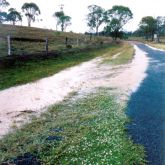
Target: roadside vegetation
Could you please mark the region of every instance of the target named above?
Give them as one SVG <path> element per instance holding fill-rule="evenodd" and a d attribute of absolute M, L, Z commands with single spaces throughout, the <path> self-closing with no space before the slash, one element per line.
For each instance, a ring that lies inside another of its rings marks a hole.
<path fill-rule="evenodd" d="M 129 34 L 130 36 L 130 40 L 139 41 L 154 47 L 157 48 L 161 49 L 165 49 L 165 16 L 159 16 L 155 18 L 151 16 L 144 16 L 139 23 L 139 26 L 137 30 Z"/>
<path fill-rule="evenodd" d="M 159 38 L 159 42 L 149 41 L 145 41 L 147 40 L 141 37 L 130 37 L 130 40 L 133 41 L 137 41 L 142 43 L 147 44 L 151 46 L 156 48 L 165 50 L 165 37 L 163 37 Z"/>
<path fill-rule="evenodd" d="M 8 48 L 7 47 L 7 35 L 11 35 L 9 36 L 14 37 L 20 38 L 20 41 L 15 41 L 14 39 L 11 43 L 11 52 L 12 56 L 19 55 L 26 55 L 40 53 L 44 54 L 45 52 L 45 43 L 43 42 L 25 42 L 21 41 L 21 38 L 36 39 L 41 39 L 45 40 L 47 37 L 48 41 L 48 51 L 50 52 L 54 52 L 67 49 L 66 48 L 66 36 L 67 38 L 67 43 L 68 45 L 72 45 L 72 48 L 82 48 L 86 47 L 90 45 L 96 45 L 102 43 L 109 43 L 113 40 L 109 37 L 93 36 L 81 34 L 70 32 L 63 32 L 45 29 L 28 27 L 18 26 L 12 26 L 8 25 L 0 24 L 0 57 L 2 57 L 7 56 L 7 52 Z"/>
<path fill-rule="evenodd" d="M 131 61 L 133 57 L 134 53 L 134 49 L 133 46 L 127 43 L 124 43 L 121 47 L 117 49 L 114 47 L 112 48 L 113 52 L 113 54 L 114 54 L 112 58 L 109 58 L 109 54 L 108 53 L 103 56 L 104 58 L 103 63 L 114 65 L 118 65 L 125 64 Z"/>
<path fill-rule="evenodd" d="M 149 45 L 156 48 L 165 50 L 165 43 L 157 43 L 149 42 L 151 43 L 146 43 Z"/>
<path fill-rule="evenodd" d="M 115 102 L 114 96 L 111 96 L 111 89 L 97 89 L 96 92 L 85 95 L 87 96 L 77 98 L 75 92 L 62 102 L 51 107 L 46 113 L 42 114 L 39 118 L 33 117 L 31 123 L 25 125 L 20 129 L 16 130 L 16 132 L 6 135 L 0 142 L 0 152 L 1 162 L 9 160 L 12 162 L 16 156 L 29 152 L 38 157 L 43 164 L 113 164 L 117 164 L 121 165 L 126 164 L 139 164 L 143 165 L 145 163 L 143 147 L 132 143 L 132 140 L 127 135 L 125 124 L 129 121 L 125 114 L 125 108 Z"/>
<path fill-rule="evenodd" d="M 16 159 L 19 156 L 30 153 L 37 157 L 38 160 L 42 162 L 42 164 L 107 164 L 117 164 L 121 165 L 126 164 L 145 164 L 145 156 L 144 149 L 142 146 L 135 144 L 127 134 L 126 125 L 129 121 L 125 113 L 125 107 L 118 102 L 116 102 L 116 96 L 111 95 L 113 89 L 109 88 L 99 88 L 93 92 L 80 97 L 76 92 L 71 93 L 64 101 L 54 105 L 38 117 L 36 117 L 34 113 L 31 113 L 31 121 L 20 128 L 18 128 L 13 122 L 13 132 L 12 132 L 5 136 L 0 141 L 0 155 L 1 159 L 0 162 L 9 162 L 13 163 Z M 47 63 L 45 65 L 41 65 L 41 68 L 36 68 L 36 72 L 42 69 L 48 72 L 44 74 L 52 74 L 56 69 L 52 67 L 56 66 L 59 70 L 59 66 L 62 65 L 61 68 L 77 64 L 79 63 L 101 55 L 105 59 L 104 63 L 108 63 L 116 65 L 119 64 L 123 64 L 130 61 L 133 57 L 133 47 L 125 43 L 121 43 L 119 44 L 115 44 L 110 47 L 81 54 L 71 55 L 58 59 L 47 61 L 41 61 L 41 64 Z M 28 68 L 32 67 L 32 72 L 35 72 L 36 63 L 32 61 Z M 29 70 L 25 73 L 26 68 L 24 65 L 22 73 L 31 76 L 32 74 Z M 111 60 L 116 53 L 121 53 L 113 60 Z M 127 54 L 129 54 L 127 59 L 121 57 Z M 16 71 L 15 75 L 20 74 L 20 71 Z M 116 62 L 117 58 L 121 62 Z M 57 66 L 60 61 L 62 63 Z"/>
<path fill-rule="evenodd" d="M 19 62 L 15 64 L 17 65 L 7 68 L 1 68 L 0 71 L 0 88 L 1 90 L 9 87 L 34 81 L 35 81 L 41 78 L 50 76 L 64 69 L 81 63 L 89 60 L 98 56 L 105 55 L 106 53 L 106 58 L 104 59 L 108 60 L 109 59 L 111 61 L 109 57 L 113 56 L 113 55 L 122 51 L 121 55 L 117 57 L 117 59 L 112 60 L 112 62 L 118 64 L 127 62 L 131 57 L 132 59 L 132 51 L 130 51 L 131 47 L 127 44 L 120 43 L 120 44 L 111 43 L 111 45 L 107 46 L 101 46 L 94 50 L 86 51 L 78 53 L 61 55 L 60 56 L 56 58 L 32 60 L 25 63 L 26 62 Z"/>

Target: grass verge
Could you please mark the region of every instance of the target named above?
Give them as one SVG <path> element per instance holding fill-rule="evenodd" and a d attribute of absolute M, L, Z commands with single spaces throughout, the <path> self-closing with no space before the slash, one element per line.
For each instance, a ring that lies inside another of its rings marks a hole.
<path fill-rule="evenodd" d="M 95 50 L 91 50 L 88 52 L 83 52 L 74 54 L 66 55 L 61 55 L 60 57 L 56 58 L 47 59 L 41 60 L 34 60 L 25 63 L 21 62 L 14 66 L 10 68 L 0 69 L 0 90 L 13 86 L 30 82 L 37 80 L 44 77 L 50 76 L 64 69 L 81 63 L 89 60 L 98 56 L 104 55 L 104 54 L 108 52 L 108 57 L 110 57 L 121 50 L 125 49 L 125 48 L 124 44 L 111 44 L 113 45 L 107 47 L 103 46 L 100 48 Z"/>
<path fill-rule="evenodd" d="M 164 37 L 162 37 L 159 39 L 160 41 L 161 42 L 157 43 L 153 41 L 148 41 L 142 37 L 131 37 L 130 40 L 133 41 L 138 41 L 142 43 L 147 44 L 151 46 L 156 48 L 165 50 L 165 41 Z"/>
<path fill-rule="evenodd" d="M 51 165 L 58 164 L 109 164 L 122 165 L 145 164 L 144 157 L 143 147 L 135 144 L 129 138 L 125 129 L 125 125 L 128 121 L 128 120 L 125 114 L 125 110 L 122 106 L 115 102 L 114 97 L 110 95 L 112 89 L 99 89 L 95 93 L 79 98 L 75 97 L 71 97 L 76 99 L 67 98 L 65 101 L 51 107 L 48 112 L 44 113 L 38 118 L 33 118 L 32 122 L 24 126 L 15 132 L 5 136 L 0 142 L 0 154 L 1 162 L 11 159 L 16 156 L 28 152 L 38 155 L 43 164 Z"/>
<path fill-rule="evenodd" d="M 108 53 L 104 55 L 104 59 L 103 62 L 109 64 L 114 65 L 118 65 L 125 64 L 132 60 L 134 54 L 134 50 L 133 46 L 127 43 L 124 43 L 122 47 L 117 49 L 113 48 L 114 50 L 114 56 L 113 58 L 109 58 L 109 54 Z"/>
<path fill-rule="evenodd" d="M 149 45 L 156 48 L 165 50 L 165 44 L 163 43 L 146 43 Z"/>

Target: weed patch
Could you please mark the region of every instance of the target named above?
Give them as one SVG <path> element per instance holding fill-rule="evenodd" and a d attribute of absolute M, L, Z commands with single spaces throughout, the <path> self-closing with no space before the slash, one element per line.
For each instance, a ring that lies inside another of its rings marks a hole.
<path fill-rule="evenodd" d="M 125 109 L 118 104 L 110 94 L 110 89 L 98 89 L 98 92 L 76 99 L 67 99 L 63 102 L 55 105 L 49 109 L 49 111 L 43 114 L 38 118 L 34 118 L 31 123 L 24 126 L 15 132 L 5 136 L 4 138 L 0 140 L 0 157 L 2 158 L 1 162 L 9 160 L 13 161 L 12 158 L 25 153 L 31 153 L 39 157 L 43 164 L 117 164 L 121 165 L 126 164 L 145 164 L 144 157 L 143 147 L 134 144 L 128 136 L 125 127 L 125 125 L 128 120 L 125 114 Z"/>

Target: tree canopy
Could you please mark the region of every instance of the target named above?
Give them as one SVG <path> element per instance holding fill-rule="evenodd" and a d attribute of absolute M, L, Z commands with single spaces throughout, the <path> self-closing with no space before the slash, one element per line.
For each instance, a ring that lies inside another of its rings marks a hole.
<path fill-rule="evenodd" d="M 32 20 L 34 23 L 36 19 L 36 15 L 37 17 L 40 13 L 41 14 L 39 7 L 34 3 L 24 3 L 22 7 L 22 11 L 25 12 L 25 15 L 27 18 L 29 28 L 31 25 Z"/>
<path fill-rule="evenodd" d="M 22 21 L 22 17 L 20 13 L 13 8 L 11 8 L 10 7 L 9 12 L 7 15 L 7 21 L 11 21 L 14 26 L 16 22 L 21 21 Z"/>
<path fill-rule="evenodd" d="M 156 18 L 157 22 L 157 31 L 158 35 L 165 35 L 165 16 L 159 16 Z"/>
<path fill-rule="evenodd" d="M 60 12 L 55 12 L 53 16 L 57 19 L 56 30 L 57 28 L 57 26 L 60 25 L 61 27 L 61 31 L 64 31 L 67 27 L 67 26 L 71 25 L 71 17 L 66 15 L 65 14 L 63 11 L 58 11 Z"/>
<path fill-rule="evenodd" d="M 112 7 L 113 8 L 106 11 L 106 10 L 100 6 L 96 5 L 89 5 L 88 7 L 89 13 L 88 13 L 86 18 L 88 27 L 90 27 L 90 31 L 96 30 L 95 31 L 96 35 L 103 34 L 110 35 L 114 37 L 114 39 L 117 39 L 117 37 L 121 36 L 123 26 L 131 19 L 133 15 L 131 11 L 128 7 L 122 6 L 118 6 L 116 5 Z M 22 17 L 21 13 L 20 13 L 13 8 L 8 9 L 8 13 L 2 10 L 4 8 L 8 6 L 10 4 L 5 0 L 0 0 L 0 23 L 2 23 L 6 21 L 10 21 L 14 26 L 18 21 L 22 21 Z M 36 22 L 36 17 L 40 15 L 42 13 L 41 12 L 39 8 L 36 3 L 30 2 L 32 3 L 24 3 L 22 7 L 22 11 L 25 15 L 27 19 L 28 25 L 30 27 L 32 22 Z M 56 31 L 58 26 L 60 26 L 61 30 L 62 31 L 67 30 L 66 29 L 70 24 L 71 26 L 71 17 L 65 14 L 63 10 L 63 6 L 62 5 L 61 9 L 53 14 L 56 20 Z M 159 26 L 161 27 L 165 26 L 163 23 L 162 25 L 162 19 L 160 19 L 158 27 Z M 98 32 L 102 27 L 103 31 Z"/>
<path fill-rule="evenodd" d="M 0 23 L 2 23 L 6 21 L 7 19 L 7 12 L 3 11 L 3 8 L 5 8 L 10 5 L 9 2 L 8 2 L 5 0 L 0 0 Z"/>
<path fill-rule="evenodd" d="M 155 19 L 151 16 L 145 16 L 147 17 L 143 17 L 140 22 L 139 27 L 140 31 L 142 31 L 148 41 L 149 38 L 150 36 L 153 42 L 154 34 L 156 32 L 157 26 L 157 20 Z"/>
<path fill-rule="evenodd" d="M 100 26 L 105 20 L 105 11 L 102 7 L 95 5 L 90 5 L 89 7 L 88 5 L 89 13 L 87 16 L 87 21 L 88 21 L 87 25 L 92 29 L 95 29 L 96 30 L 96 34 L 98 34 L 98 30 Z"/>
<path fill-rule="evenodd" d="M 0 10 L 5 7 L 9 6 L 10 5 L 9 2 L 8 2 L 5 0 L 0 0 Z"/>
<path fill-rule="evenodd" d="M 122 6 L 118 6 L 116 5 L 111 8 L 113 9 L 108 10 L 106 13 L 106 21 L 107 25 L 105 29 L 107 33 L 108 32 L 113 32 L 114 34 L 114 36 L 115 40 L 118 36 L 119 32 L 122 28 L 129 20 L 133 18 L 133 15 L 131 11 L 128 7 Z"/>

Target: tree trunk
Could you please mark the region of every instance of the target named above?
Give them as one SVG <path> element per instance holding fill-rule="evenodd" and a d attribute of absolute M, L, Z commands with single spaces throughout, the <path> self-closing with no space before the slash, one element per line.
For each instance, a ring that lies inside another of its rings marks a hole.
<path fill-rule="evenodd" d="M 28 23 L 28 27 L 31 27 L 31 23 L 29 21 Z"/>
<path fill-rule="evenodd" d="M 96 30 L 96 35 L 99 36 L 98 29 L 99 27 L 97 25 Z"/>
<path fill-rule="evenodd" d="M 64 24 L 62 22 L 61 26 L 61 30 L 63 33 L 64 29 Z"/>
<path fill-rule="evenodd" d="M 31 27 L 31 20 L 28 16 L 28 27 Z"/>
<path fill-rule="evenodd" d="M 92 33 L 90 33 L 90 42 L 92 39 Z"/>
<path fill-rule="evenodd" d="M 58 25 L 56 23 L 56 32 L 58 29 Z"/>
<path fill-rule="evenodd" d="M 148 32 L 146 32 L 145 37 L 148 42 Z"/>
<path fill-rule="evenodd" d="M 152 34 L 152 38 L 151 40 L 153 43 L 154 39 L 154 34 Z"/>
<path fill-rule="evenodd" d="M 117 40 L 118 35 L 118 31 L 115 31 L 115 40 Z"/>
<path fill-rule="evenodd" d="M 154 32 L 152 31 L 151 36 L 152 38 L 151 39 L 153 43 L 154 40 Z"/>
<path fill-rule="evenodd" d="M 158 32 L 157 37 L 157 41 L 159 44 L 160 41 L 160 37 Z"/>

